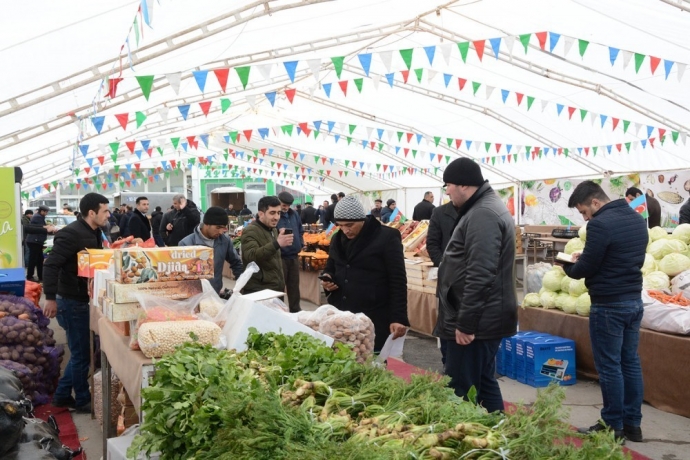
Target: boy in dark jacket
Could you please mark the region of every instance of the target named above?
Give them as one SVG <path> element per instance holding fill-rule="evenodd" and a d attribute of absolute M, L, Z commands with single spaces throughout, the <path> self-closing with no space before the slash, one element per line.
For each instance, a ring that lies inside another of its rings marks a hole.
<path fill-rule="evenodd" d="M 75 407 L 79 413 L 91 413 L 91 398 L 88 379 L 90 362 L 89 319 L 89 287 L 87 278 L 78 277 L 78 252 L 88 248 L 102 249 L 103 236 L 100 228 L 107 223 L 109 215 L 107 198 L 97 193 L 88 193 L 82 199 L 79 206 L 82 217 L 59 231 L 54 238 L 53 248 L 45 264 L 44 293 L 45 291 L 44 313 L 47 318 L 57 317 L 58 323 L 66 332 L 70 355 L 70 359 L 59 382 L 51 404 L 57 407 Z"/>
<path fill-rule="evenodd" d="M 641 295 L 642 287 L 642 267 L 648 242 L 648 231 L 644 218 L 629 206 L 625 199 L 610 201 L 600 186 L 590 180 L 578 184 L 569 200 L 568 206 L 577 208 L 587 223 L 587 240 L 583 253 L 575 255 L 576 263 L 565 265 L 564 269 L 567 275 L 574 279 L 584 279 L 591 299 L 589 326 L 594 361 L 599 377 L 603 400 L 600 421 L 588 428 L 580 429 L 584 433 L 613 429 L 615 437 L 642 442 L 641 421 L 641 407 L 643 399 L 643 384 L 640 360 L 637 352 L 640 326 L 644 311 Z"/>
<path fill-rule="evenodd" d="M 303 236 L 304 231 L 299 214 L 290 207 L 294 200 L 292 194 L 284 191 L 278 195 L 281 205 L 281 215 L 277 226 L 278 230 L 285 229 L 291 231 L 293 236 L 293 241 L 291 246 L 281 247 L 281 255 L 290 311 L 294 313 L 301 311 L 300 301 L 299 272 L 299 264 L 298 253 L 301 252 L 303 245 Z"/>

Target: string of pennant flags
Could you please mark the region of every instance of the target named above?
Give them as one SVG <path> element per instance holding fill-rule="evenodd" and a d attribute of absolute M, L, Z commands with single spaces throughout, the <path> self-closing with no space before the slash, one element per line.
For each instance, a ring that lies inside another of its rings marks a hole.
<path fill-rule="evenodd" d="M 398 56 L 405 68 L 410 72 L 414 53 L 422 51 L 432 67 L 438 50 L 445 60 L 446 64 L 450 66 L 451 50 L 456 47 L 463 63 L 467 63 L 471 44 L 474 49 L 477 59 L 481 62 L 489 50 L 497 60 L 502 48 L 511 55 L 516 38 L 523 46 L 527 55 L 531 43 L 536 39 L 539 48 L 543 51 L 566 58 L 577 43 L 578 55 L 583 59 L 592 44 L 606 48 L 610 64 L 614 66 L 621 55 L 624 69 L 634 62 L 635 73 L 639 73 L 645 63 L 648 62 L 651 74 L 655 75 L 662 62 L 665 80 L 669 77 L 672 70 L 676 68 L 678 81 L 682 80 L 688 64 L 673 60 L 624 49 L 548 31 L 542 31 L 523 34 L 518 36 L 507 36 L 420 47 L 358 54 L 358 61 L 365 74 L 369 76 L 374 54 L 378 57 L 390 75 L 393 64 L 393 57 Z M 214 74 L 221 89 L 225 93 L 230 75 L 230 66 L 212 69 L 194 70 L 190 71 L 201 94 L 205 91 L 209 73 Z M 265 80 L 270 81 L 274 66 L 280 68 L 278 63 L 234 67 L 235 72 L 244 89 L 248 86 L 251 69 L 256 68 Z M 148 101 L 156 75 L 139 75 L 134 77 L 144 96 Z M 294 83 L 298 66 L 302 61 L 298 60 L 282 61 L 282 66 L 290 81 Z M 175 93 L 179 94 L 182 71 L 164 75 Z M 327 62 L 331 62 L 338 78 L 340 79 L 346 56 L 329 57 Z M 322 59 L 318 58 L 304 61 L 318 82 Z M 111 99 L 117 96 L 117 89 L 123 78 L 119 76 L 110 78 L 108 82 L 108 95 Z"/>
<path fill-rule="evenodd" d="M 613 132 L 618 128 L 626 132 L 631 121 L 618 117 L 597 113 L 588 109 L 537 98 L 518 91 L 499 88 L 480 82 L 472 81 L 447 73 L 443 73 L 444 84 L 447 89 L 451 82 L 457 82 L 457 87 L 461 92 L 466 88 L 470 88 L 474 96 L 478 95 L 489 101 L 495 93 L 504 104 L 510 103 L 517 107 L 524 108 L 528 113 L 536 101 L 541 107 L 541 113 L 552 113 L 545 110 L 550 107 L 558 119 L 577 120 L 584 122 L 589 115 L 592 126 L 597 126 L 603 129 L 608 125 Z M 137 129 L 141 128 L 148 117 L 142 111 L 131 113 L 125 113 L 112 115 L 125 132 L 129 122 L 135 122 Z M 204 116 L 208 116 L 213 105 L 220 105 L 222 115 L 231 107 L 232 101 L 228 98 L 221 98 L 217 100 L 210 100 L 198 102 L 199 109 Z M 338 82 L 344 96 L 347 96 L 348 83 L 353 83 L 361 94 L 364 79 L 358 78 Z M 647 130 L 658 130 L 660 137 L 670 129 L 634 122 L 635 134 L 645 125 Z M 187 120 L 192 107 L 191 103 L 172 107 L 178 111 L 183 120 Z M 91 117 L 92 124 L 99 135 L 102 131 L 106 116 Z M 169 115 L 170 107 L 165 106 L 158 109 L 158 114 L 162 121 L 167 122 Z M 274 107 L 278 91 L 264 93 L 265 98 Z M 292 104 L 297 92 L 293 89 L 288 89 L 282 92 Z M 330 98 L 333 83 L 322 83 L 322 88 L 327 97 Z M 429 84 L 438 74 L 435 70 L 426 69 Z M 414 69 L 418 82 L 422 83 L 422 76 L 425 69 Z M 394 88 L 395 74 L 389 74 L 386 78 L 391 88 Z M 404 70 L 400 72 L 404 83 L 408 82 L 410 71 Z M 253 108 L 257 102 L 256 95 L 251 95 L 248 101 Z"/>

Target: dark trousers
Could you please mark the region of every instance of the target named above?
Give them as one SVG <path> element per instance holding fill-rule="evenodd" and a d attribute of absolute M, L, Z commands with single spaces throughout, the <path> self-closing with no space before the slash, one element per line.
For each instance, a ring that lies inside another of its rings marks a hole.
<path fill-rule="evenodd" d="M 29 262 L 27 268 L 27 279 L 32 279 L 36 270 L 39 281 L 42 281 L 43 273 L 43 262 L 44 258 L 43 251 L 43 243 L 26 243 L 29 248 Z"/>
<path fill-rule="evenodd" d="M 495 359 L 501 340 L 475 340 L 468 345 L 460 345 L 451 340 L 446 341 L 446 354 L 445 373 L 451 378 L 449 386 L 454 389 L 456 395 L 463 398 L 468 399 L 468 394 L 473 386 L 476 390 L 476 402 L 491 412 L 505 410 L 501 391 L 495 376 Z"/>
<path fill-rule="evenodd" d="M 57 296 L 57 322 L 65 330 L 70 354 L 70 359 L 59 382 L 53 399 L 62 400 L 68 400 L 72 395 L 73 389 L 77 408 L 90 403 L 91 399 L 88 379 L 90 363 L 90 337 L 89 320 L 90 312 L 88 303 L 75 300 L 62 298 Z"/>
<path fill-rule="evenodd" d="M 447 343 L 448 341 L 444 339 L 440 338 L 439 337 L 441 356 L 442 354 L 442 362 L 445 366 L 446 361 L 447 347 L 448 347 Z"/>
<path fill-rule="evenodd" d="M 165 244 L 161 235 L 159 234 L 154 234 L 153 236 L 156 243 L 157 247 L 165 247 Z"/>
<path fill-rule="evenodd" d="M 300 300 L 301 299 L 299 283 L 299 259 L 282 259 L 283 270 L 284 274 L 286 288 L 289 304 L 289 310 L 293 313 L 301 311 Z"/>

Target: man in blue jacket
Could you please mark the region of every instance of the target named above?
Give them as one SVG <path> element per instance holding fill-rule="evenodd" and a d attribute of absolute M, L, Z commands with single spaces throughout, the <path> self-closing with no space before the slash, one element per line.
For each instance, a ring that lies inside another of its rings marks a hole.
<path fill-rule="evenodd" d="M 564 266 L 565 273 L 573 279 L 584 279 L 591 298 L 589 330 L 595 366 L 599 375 L 603 401 L 601 420 L 592 426 L 579 430 L 584 433 L 606 430 L 613 430 L 616 437 L 636 442 L 642 442 L 641 421 L 641 407 L 643 399 L 643 384 L 640 360 L 638 355 L 639 329 L 644 310 L 641 297 L 642 285 L 642 267 L 648 242 L 648 232 L 645 220 L 629 206 L 625 199 L 611 201 L 598 184 L 586 180 L 577 186 L 569 200 L 568 206 L 577 209 L 588 223 L 586 244 L 581 254 L 575 254 L 576 263 Z"/>
<path fill-rule="evenodd" d="M 277 227 L 278 230 L 284 228 L 288 231 L 292 231 L 293 237 L 293 242 L 291 246 L 281 247 L 281 254 L 285 281 L 289 305 L 290 312 L 297 312 L 301 311 L 300 300 L 299 275 L 299 266 L 298 253 L 302 250 L 303 244 L 303 236 L 304 231 L 299 213 L 291 209 L 290 207 L 294 200 L 292 194 L 284 191 L 279 194 L 278 197 L 281 203 L 281 215 Z"/>
<path fill-rule="evenodd" d="M 244 270 L 242 266 L 242 260 L 235 250 L 232 244 L 232 240 L 225 234 L 228 230 L 228 215 L 222 207 L 218 206 L 212 206 L 205 212 L 203 222 L 189 235 L 180 240 L 179 246 L 207 246 L 213 249 L 213 278 L 210 285 L 219 293 L 223 287 L 223 264 L 227 261 L 230 265 L 230 269 L 237 280 Z"/>
<path fill-rule="evenodd" d="M 236 279 L 243 273 L 243 265 L 239 256 L 235 250 L 231 239 L 225 234 L 228 230 L 228 216 L 224 208 L 215 206 L 208 209 L 203 217 L 203 222 L 189 235 L 184 238 L 179 242 L 179 246 L 206 246 L 214 249 L 214 276 L 210 283 L 217 293 L 220 293 L 223 287 L 223 270 L 224 262 L 227 261 Z"/>

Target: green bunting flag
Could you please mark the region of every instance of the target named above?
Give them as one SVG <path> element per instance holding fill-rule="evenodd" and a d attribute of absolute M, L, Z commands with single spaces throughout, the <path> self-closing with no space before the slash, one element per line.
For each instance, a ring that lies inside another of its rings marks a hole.
<path fill-rule="evenodd" d="M 421 68 L 417 69 L 414 70 L 414 71 L 416 75 L 418 82 L 419 83 L 421 84 L 422 81 L 423 69 Z"/>
<path fill-rule="evenodd" d="M 361 93 L 363 84 L 363 78 L 358 78 L 354 79 L 355 86 L 356 86 L 359 93 Z"/>
<path fill-rule="evenodd" d="M 118 142 L 113 142 L 109 144 L 111 151 L 115 154 L 117 154 L 119 150 L 119 147 L 120 143 Z"/>
<path fill-rule="evenodd" d="M 587 110 L 583 109 L 579 109 L 581 118 L 581 121 L 585 121 L 584 120 L 587 114 Z"/>
<path fill-rule="evenodd" d="M 530 40 L 531 36 L 531 33 L 527 33 L 529 34 L 524 34 L 519 36 L 520 41 L 523 45 L 525 50 L 525 54 L 527 54 Z"/>
<path fill-rule="evenodd" d="M 355 130 L 357 126 L 353 124 L 350 124 L 349 127 L 349 134 L 352 135 Z"/>
<path fill-rule="evenodd" d="M 243 66 L 241 67 L 236 67 L 235 69 L 242 84 L 243 85 L 243 89 L 246 89 L 248 83 L 249 75 L 251 67 L 249 66 Z"/>
<path fill-rule="evenodd" d="M 340 79 L 343 67 L 344 59 L 343 55 L 339 57 L 332 57 L 331 60 L 334 66 L 336 73 L 338 79 Z"/>
<path fill-rule="evenodd" d="M 646 56 L 643 54 L 636 53 L 634 54 L 635 60 L 635 72 L 638 73 L 640 68 L 643 63 Z"/>
<path fill-rule="evenodd" d="M 151 91 L 154 79 L 154 75 L 149 75 L 147 76 L 136 76 L 136 78 L 144 95 L 146 100 L 148 101 Z"/>
<path fill-rule="evenodd" d="M 170 139 L 173 146 L 175 150 L 178 148 L 179 143 L 180 139 L 179 137 L 175 137 Z"/>
<path fill-rule="evenodd" d="M 589 41 L 578 39 L 579 51 L 580 56 L 583 58 L 589 44 Z"/>
<path fill-rule="evenodd" d="M 225 113 L 230 106 L 231 106 L 231 102 L 230 99 L 225 98 L 221 98 L 220 100 L 222 113 Z"/>
<path fill-rule="evenodd" d="M 535 99 L 535 98 L 531 96 L 527 96 L 527 110 L 529 111 Z"/>
<path fill-rule="evenodd" d="M 473 94 L 476 95 L 477 92 L 481 85 L 481 83 L 472 81 L 473 90 Z"/>
<path fill-rule="evenodd" d="M 466 60 L 468 52 L 469 46 L 469 42 L 460 42 L 459 41 L 458 46 L 463 62 L 466 63 Z"/>
<path fill-rule="evenodd" d="M 623 120 L 624 129 L 624 133 L 627 133 L 628 128 L 630 124 L 630 121 L 626 120 Z"/>
<path fill-rule="evenodd" d="M 146 119 L 147 117 L 143 112 L 137 111 L 136 114 L 136 122 L 137 128 L 140 128 Z"/>
<path fill-rule="evenodd" d="M 117 161 L 118 155 L 114 153 L 109 157 L 112 159 L 113 163 L 116 163 Z"/>
<path fill-rule="evenodd" d="M 409 49 L 404 49 L 399 51 L 402 58 L 405 63 L 408 70 L 410 70 L 412 61 L 413 49 L 411 48 Z"/>
<path fill-rule="evenodd" d="M 292 136 L 293 129 L 294 125 L 284 125 L 282 126 L 281 127 L 281 131 L 284 133 L 282 134 L 287 134 L 290 136 Z"/>

